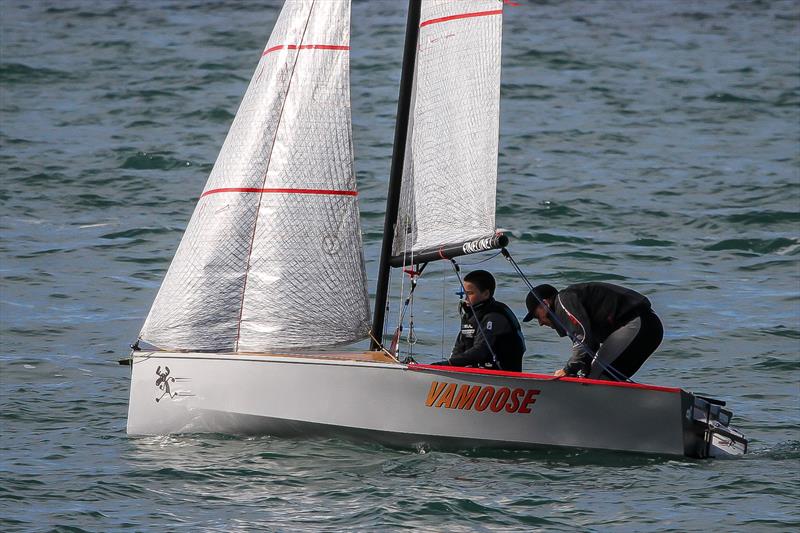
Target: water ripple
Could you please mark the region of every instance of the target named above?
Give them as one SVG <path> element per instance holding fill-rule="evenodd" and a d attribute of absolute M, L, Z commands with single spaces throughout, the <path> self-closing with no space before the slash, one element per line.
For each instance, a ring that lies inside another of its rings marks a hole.
<path fill-rule="evenodd" d="M 794 1 L 677 3 L 596 1 L 531 2 L 505 7 L 497 224 L 513 236 L 510 249 L 532 282 L 619 281 L 647 294 L 666 327 L 665 341 L 637 375 L 643 381 L 679 386 L 725 399 L 751 441 L 751 453 L 740 461 L 706 461 L 580 450 L 409 450 L 331 439 L 303 440 L 202 435 L 138 438 L 125 436 L 130 369 L 117 365 L 135 339 L 221 146 L 276 16 L 280 3 L 249 0 L 183 2 L 76 2 L 9 2 L 3 3 L 0 117 L 2 233 L 0 273 L 0 525 L 3 531 L 385 531 L 618 531 L 796 530 L 800 448 L 797 419 L 800 324 L 798 135 L 800 92 L 796 55 L 800 14 Z M 384 215 L 405 17 L 401 2 L 353 2 L 351 47 L 354 142 L 368 277 L 374 281 Z M 431 264 L 415 296 L 421 361 L 440 357 L 440 338 L 450 343 L 457 330 L 455 283 L 449 265 Z M 551 372 L 567 359 L 570 345 L 543 328 L 526 326 L 526 370 Z M 481 264 L 498 275 L 498 296 L 519 313 L 524 309 L 525 288 L 502 257 Z"/>

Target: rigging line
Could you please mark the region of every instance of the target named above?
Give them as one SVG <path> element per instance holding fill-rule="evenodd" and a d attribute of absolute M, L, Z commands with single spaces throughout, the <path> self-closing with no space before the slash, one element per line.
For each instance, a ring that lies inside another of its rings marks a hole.
<path fill-rule="evenodd" d="M 406 342 L 409 346 L 414 345 L 411 341 L 411 335 L 413 331 L 413 294 L 416 288 L 416 279 L 414 273 L 414 236 L 416 220 L 416 205 L 413 199 L 413 194 L 409 190 L 409 186 L 413 191 L 413 185 L 404 179 L 400 192 L 400 200 L 403 204 L 403 225 L 396 224 L 395 229 L 400 232 L 403 237 L 403 254 L 402 272 L 408 272 L 407 265 L 410 270 L 411 287 L 408 298 L 401 304 L 399 312 L 398 323 L 393 342 L 393 349 L 399 349 L 399 343 L 402 336 L 403 324 L 406 311 L 410 304 L 412 307 L 408 334 Z M 402 174 L 403 178 L 408 178 L 412 183 L 414 178 L 413 167 L 413 161 L 410 162 L 409 172 L 405 173 L 405 160 Z M 424 263 L 416 272 L 417 276 L 421 275 L 427 263 Z M 401 303 L 404 293 L 404 285 L 401 283 L 400 298 Z M 411 349 L 409 357 L 413 358 L 413 353 Z M 409 247 L 409 238 L 411 238 L 411 246 Z M 406 262 L 410 256 L 410 264 Z"/>
<path fill-rule="evenodd" d="M 395 361 L 399 363 L 401 362 L 397 357 L 388 350 L 376 339 L 371 330 L 369 330 L 368 335 L 372 341 L 373 341 L 379 346 L 380 350 L 391 358 Z"/>
<path fill-rule="evenodd" d="M 373 329 L 377 329 L 379 323 L 382 330 L 385 320 L 385 304 L 388 293 L 389 272 L 391 268 L 390 261 L 396 228 L 405 155 L 411 117 L 411 106 L 413 91 L 413 82 L 418 41 L 421 0 L 409 0 L 401 72 L 395 127 L 389 178 L 389 185 L 386 203 L 386 210 L 375 294 L 376 302 L 373 318 Z M 371 345 L 372 350 L 377 346 Z"/>
<path fill-rule="evenodd" d="M 618 381 L 626 381 L 635 383 L 632 379 L 626 376 L 609 365 L 598 359 L 597 354 L 590 349 L 582 340 L 578 340 L 577 335 L 567 329 L 551 308 L 544 303 L 533 291 L 533 286 L 527 278 L 506 248 L 502 248 L 501 252 L 512 265 L 517 272 L 522 278 L 530 291 L 536 298 L 540 305 L 544 305 L 550 319 L 568 335 L 574 346 L 577 346 L 592 358 L 592 363 L 597 361 L 600 366 Z"/>
<path fill-rule="evenodd" d="M 234 351 L 238 353 L 241 331 L 242 318 L 246 292 L 246 288 L 249 275 L 252 252 L 264 193 L 259 193 L 259 199 L 254 220 L 247 257 L 239 314 L 237 325 L 237 332 L 234 347 Z M 268 173 L 272 155 L 277 137 L 280 127 L 286 102 L 288 98 L 295 71 L 300 55 L 299 49 L 296 53 L 287 85 L 285 94 L 281 104 L 281 108 L 269 152 L 262 182 L 262 189 L 265 188 Z M 301 46 L 305 37 L 316 0 L 312 1 L 299 43 Z"/>
<path fill-rule="evenodd" d="M 392 284 L 391 285 L 392 272 L 391 268 L 388 272 L 387 294 L 387 298 L 385 303 L 384 308 L 386 315 L 388 315 L 390 310 L 390 304 L 391 298 L 388 297 L 388 293 L 391 292 Z M 388 326 L 389 320 L 384 320 L 382 325 L 381 338 L 381 342 L 376 342 L 376 346 L 382 350 L 385 350 L 382 340 L 386 337 Z M 369 330 L 372 331 L 372 328 Z"/>
<path fill-rule="evenodd" d="M 533 294 L 539 304 L 544 306 L 547 311 L 548 316 L 559 328 L 565 332 L 572 342 L 592 358 L 592 363 L 597 362 L 601 368 L 618 381 L 636 383 L 634 380 L 615 369 L 613 366 L 609 365 L 598 359 L 598 355 L 587 346 L 582 340 L 578 340 L 577 336 L 568 329 L 549 306 L 534 293 L 534 288 L 521 269 L 506 248 L 502 248 L 501 252 L 506 259 L 511 263 L 513 267 L 526 284 L 531 294 Z"/>
<path fill-rule="evenodd" d="M 401 278 L 398 302 L 398 321 L 395 333 L 392 338 L 392 342 L 390 346 L 390 350 L 399 351 L 399 340 L 402 330 L 402 324 L 404 316 L 404 311 L 405 307 L 403 302 L 405 277 L 407 251 L 404 248 L 403 257 L 403 261 L 400 274 Z"/>
<path fill-rule="evenodd" d="M 413 329 L 414 325 L 413 304 L 413 295 L 418 283 L 418 277 L 424 269 L 424 265 L 414 273 L 414 249 L 412 245 L 410 252 L 410 274 L 409 272 L 411 287 L 406 306 L 410 313 L 409 318 L 409 327 L 408 334 L 406 338 L 406 342 L 408 346 L 409 355 L 413 360 L 413 346 L 416 341 L 412 342 Z M 402 318 L 401 320 L 401 328 L 402 326 Z M 413 218 L 416 222 L 416 217 Z"/>
<path fill-rule="evenodd" d="M 428 263 L 424 263 L 415 271 L 404 271 L 412 277 L 410 293 L 401 305 L 399 320 L 399 325 L 392 337 L 392 341 L 390 347 L 390 351 L 398 349 L 399 344 L 399 340 L 401 337 L 402 329 L 402 325 L 404 321 L 406 309 L 411 305 L 412 307 L 412 318 L 413 316 L 413 294 L 418 284 L 416 278 L 421 276 Z"/>
<path fill-rule="evenodd" d="M 409 329 L 406 341 L 412 348 L 410 348 L 410 356 L 413 357 L 413 345 L 415 345 L 418 340 L 414 331 L 414 293 L 423 272 L 428 263 L 423 263 L 417 270 L 413 270 L 413 263 L 409 274 L 412 280 L 412 285 L 407 302 L 408 308 L 410 313 L 409 318 Z"/>
<path fill-rule="evenodd" d="M 441 347 L 440 359 L 444 360 L 444 344 L 445 340 L 446 320 L 446 271 L 443 267 L 442 272 L 442 293 L 441 300 L 442 304 L 441 337 L 440 347 Z"/>
<path fill-rule="evenodd" d="M 480 264 L 489 261 L 493 259 L 502 253 L 503 252 L 499 251 L 484 259 L 475 262 L 467 263 L 462 263 L 462 266 L 472 266 Z"/>
<path fill-rule="evenodd" d="M 408 265 L 406 260 L 410 254 L 411 257 L 411 270 L 414 270 L 414 245 L 412 237 L 411 249 L 408 245 L 409 236 L 413 236 L 414 229 L 413 224 L 417 220 L 412 195 L 409 191 L 408 187 L 413 188 L 414 173 L 413 168 L 409 168 L 408 176 L 406 175 L 405 158 L 403 164 L 403 170 L 401 174 L 402 181 L 400 189 L 400 200 L 398 204 L 403 203 L 403 219 L 402 224 L 395 224 L 395 231 L 399 232 L 403 237 L 403 264 L 401 268 L 401 272 L 405 272 Z M 402 303 L 403 294 L 405 291 L 405 287 L 402 282 L 400 285 L 400 303 L 397 331 L 399 332 L 403 330 L 403 317 L 405 313 L 405 307 Z M 413 285 L 409 295 L 415 291 Z M 411 179 L 411 185 L 405 178 Z M 412 282 L 415 278 L 411 276 Z M 413 162 L 409 164 L 413 167 Z M 413 128 L 411 128 L 412 132 L 413 138 Z M 405 281 L 405 275 L 402 280 Z"/>
<path fill-rule="evenodd" d="M 413 348 L 417 341 L 415 332 L 414 331 L 414 302 L 413 293 L 409 297 L 410 302 L 409 307 L 409 321 L 408 332 L 406 338 L 406 342 L 408 346 L 408 351 L 409 357 L 413 358 Z"/>
<path fill-rule="evenodd" d="M 413 213 L 414 206 L 411 201 L 412 195 L 408 193 L 405 197 L 400 199 L 405 202 L 404 209 L 404 218 L 402 226 L 396 224 L 396 228 L 403 233 L 403 257 L 402 272 L 406 272 L 407 263 L 406 261 L 409 255 L 411 256 L 411 267 L 412 271 L 414 266 L 413 257 L 413 241 L 410 250 L 408 244 L 409 235 L 413 235 L 411 232 L 413 231 L 412 222 L 416 220 L 415 213 Z M 400 297 L 400 312 L 404 311 L 402 300 L 404 292 L 404 286 L 401 282 Z M 399 318 L 398 327 L 398 331 L 402 331 L 402 322 L 403 318 L 401 313 Z M 401 197 L 403 193 L 403 189 L 401 187 Z M 411 174 L 413 181 L 413 171 Z M 405 278 L 403 275 L 403 282 Z"/>
<path fill-rule="evenodd" d="M 414 290 L 417 285 L 417 280 L 412 279 L 412 288 L 409 293 L 407 309 L 409 314 L 408 331 L 406 338 L 406 342 L 409 347 L 409 355 L 413 355 L 413 345 L 415 344 L 414 335 Z"/>
<path fill-rule="evenodd" d="M 483 338 L 492 356 L 493 363 L 498 369 L 503 370 L 491 345 L 488 341 L 488 339 L 472 305 L 467 305 L 477 325 L 480 334 Z M 454 259 L 450 259 L 462 290 L 466 293 L 460 274 L 459 266 Z"/>
<path fill-rule="evenodd" d="M 391 303 L 392 299 L 387 297 L 386 310 L 388 316 L 390 316 L 391 308 Z M 392 284 L 393 280 L 393 272 L 391 269 L 389 272 L 390 284 L 390 288 L 393 286 L 396 292 L 398 290 L 396 286 Z M 389 323 L 390 322 L 388 319 L 384 321 L 384 337 L 388 333 Z M 402 299 L 402 293 L 397 293 L 400 295 L 398 299 Z M 402 277 L 402 272 L 400 276 Z M 401 282 L 402 284 L 402 278 Z"/>
<path fill-rule="evenodd" d="M 411 201 L 411 196 L 407 195 L 405 199 L 405 209 L 403 225 L 395 224 L 395 230 L 400 232 L 404 235 L 403 242 L 403 261 L 401 267 L 401 283 L 398 301 L 398 322 L 389 350 L 398 351 L 400 340 L 402 336 L 404 316 L 409 303 L 407 298 L 404 303 L 403 298 L 405 289 L 404 284 L 405 276 L 402 274 L 407 272 L 407 267 L 409 264 L 407 260 L 410 254 L 410 269 L 413 271 L 414 266 L 413 257 L 413 243 L 410 250 L 407 245 L 408 241 L 408 236 L 411 229 L 411 222 L 415 218 L 409 215 L 413 208 Z M 411 275 L 412 286 L 410 290 L 409 299 L 416 286 L 413 275 Z"/>

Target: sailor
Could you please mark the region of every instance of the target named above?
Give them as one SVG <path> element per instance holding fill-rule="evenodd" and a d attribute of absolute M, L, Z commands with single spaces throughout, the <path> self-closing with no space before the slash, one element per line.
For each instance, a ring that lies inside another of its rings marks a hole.
<path fill-rule="evenodd" d="M 631 377 L 657 348 L 663 339 L 663 325 L 652 309 L 650 301 L 644 296 L 628 288 L 601 282 L 591 282 L 571 285 L 560 291 L 548 284 L 539 285 L 527 295 L 526 304 L 528 312 L 522 322 L 527 322 L 536 317 L 540 326 L 552 327 L 562 337 L 569 334 L 574 343 L 571 357 L 563 368 L 556 371 L 554 376 L 575 376 L 579 374 L 590 378 L 608 380 L 624 380 Z M 554 321 L 548 310 L 552 311 L 558 320 Z M 589 354 L 582 346 L 588 348 L 596 358 Z"/>
<path fill-rule="evenodd" d="M 462 319 L 460 331 L 449 359 L 432 364 L 441 365 L 480 367 L 492 369 L 518 372 L 522 370 L 522 357 L 526 349 L 524 337 L 519 322 L 511 309 L 506 305 L 494 299 L 496 283 L 491 273 L 483 270 L 477 270 L 465 275 L 463 284 L 465 297 L 460 306 Z"/>

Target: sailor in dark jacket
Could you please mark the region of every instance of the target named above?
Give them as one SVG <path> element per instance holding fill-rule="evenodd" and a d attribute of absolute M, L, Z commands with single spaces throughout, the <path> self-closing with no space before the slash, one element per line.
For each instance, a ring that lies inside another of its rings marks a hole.
<path fill-rule="evenodd" d="M 522 357 L 526 349 L 521 327 L 516 317 L 509 307 L 493 298 L 496 284 L 493 276 L 488 271 L 478 270 L 467 274 L 464 278 L 465 299 L 461 309 L 462 319 L 460 331 L 449 359 L 434 364 L 443 365 L 480 367 L 510 371 L 522 371 Z"/>
<path fill-rule="evenodd" d="M 657 315 L 652 311 L 650 301 L 644 296 L 630 289 L 607 283 L 594 282 L 571 285 L 560 291 L 547 284 L 537 286 L 526 298 L 528 312 L 523 321 L 527 322 L 537 317 L 540 326 L 552 327 L 562 337 L 569 333 L 574 342 L 572 356 L 564 367 L 554 373 L 558 376 L 575 376 L 579 373 L 590 378 L 612 380 L 623 380 L 632 376 L 656 349 L 663 339 L 663 327 Z M 559 321 L 554 323 L 545 305 L 553 311 Z M 581 344 L 597 355 L 595 359 L 584 350 Z"/>

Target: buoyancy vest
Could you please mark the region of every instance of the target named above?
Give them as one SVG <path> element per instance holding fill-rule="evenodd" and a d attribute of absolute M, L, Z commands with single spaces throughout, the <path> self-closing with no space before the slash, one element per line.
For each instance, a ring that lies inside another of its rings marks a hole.
<path fill-rule="evenodd" d="M 461 334 L 463 338 L 462 346 L 466 349 L 472 347 L 476 338 L 482 328 L 485 332 L 488 327 L 488 316 L 493 313 L 502 317 L 507 323 L 509 327 L 506 332 L 493 336 L 494 341 L 491 347 L 497 361 L 492 360 L 490 355 L 488 360 L 483 363 L 486 367 L 511 371 L 522 371 L 522 357 L 526 349 L 524 337 L 517 317 L 507 305 L 491 298 L 473 307 L 474 313 L 466 308 L 462 320 Z M 481 328 L 479 328 L 476 319 L 480 322 Z M 497 330 L 497 325 L 491 329 Z"/>

